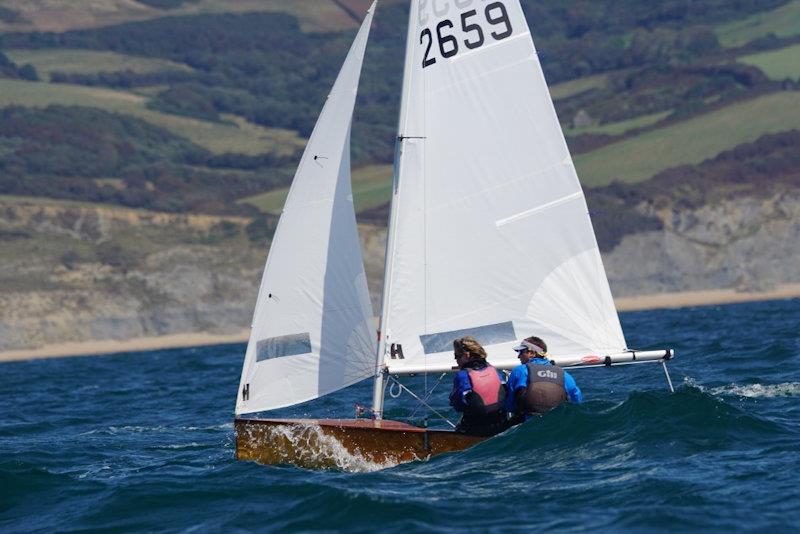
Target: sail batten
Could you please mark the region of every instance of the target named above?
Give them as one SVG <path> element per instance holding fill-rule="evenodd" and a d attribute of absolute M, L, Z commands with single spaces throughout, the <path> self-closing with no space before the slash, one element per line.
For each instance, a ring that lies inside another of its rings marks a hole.
<path fill-rule="evenodd" d="M 325 104 L 299 164 L 271 245 L 259 291 L 236 404 L 236 414 L 260 412 L 301 403 L 338 390 L 374 375 L 375 344 L 370 303 L 354 212 L 350 176 L 350 129 L 365 48 L 374 10 L 374 3 L 363 22 Z"/>

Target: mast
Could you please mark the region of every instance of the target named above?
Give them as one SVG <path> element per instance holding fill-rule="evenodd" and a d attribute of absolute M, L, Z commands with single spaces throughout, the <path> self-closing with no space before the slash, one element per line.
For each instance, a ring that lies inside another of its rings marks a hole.
<path fill-rule="evenodd" d="M 414 15 L 418 10 L 418 0 L 412 0 L 409 9 L 409 18 L 401 100 L 398 122 L 398 134 L 395 145 L 392 193 L 387 233 L 387 241 L 385 257 L 384 283 L 382 293 L 382 302 L 378 333 L 378 348 L 376 356 L 376 369 L 373 392 L 373 414 L 376 419 L 382 418 L 384 400 L 386 369 L 384 363 L 388 335 L 388 325 L 386 319 L 391 295 L 392 273 L 394 261 L 394 246 L 397 221 L 400 181 L 402 168 L 404 144 L 415 134 L 406 132 L 407 117 L 411 88 L 412 65 L 414 60 Z"/>

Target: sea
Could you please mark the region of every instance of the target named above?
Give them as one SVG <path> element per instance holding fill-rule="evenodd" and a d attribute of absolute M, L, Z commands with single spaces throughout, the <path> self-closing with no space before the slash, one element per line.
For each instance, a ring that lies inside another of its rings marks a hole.
<path fill-rule="evenodd" d="M 798 532 L 800 521 L 800 299 L 768 302 L 624 313 L 621 318 L 629 345 L 641 349 L 673 347 L 677 356 L 668 366 L 677 391 L 670 393 L 660 364 L 576 370 L 572 373 L 587 398 L 585 404 L 565 406 L 467 450 L 400 465 L 376 465 L 343 452 L 336 469 L 307 470 L 289 466 L 268 466 L 234 460 L 233 410 L 245 345 L 232 345 L 0 364 L 0 532 L 297 532 L 506 532 L 510 531 L 693 532 Z M 354 417 L 354 404 L 367 404 L 372 396 L 369 382 L 273 415 L 313 417 Z M 446 403 L 451 377 L 427 376 L 408 380 L 411 390 L 431 391 L 431 405 L 453 420 Z M 407 393 L 387 400 L 387 417 L 422 422 L 427 416 Z M 428 426 L 445 424 L 430 414 Z"/>

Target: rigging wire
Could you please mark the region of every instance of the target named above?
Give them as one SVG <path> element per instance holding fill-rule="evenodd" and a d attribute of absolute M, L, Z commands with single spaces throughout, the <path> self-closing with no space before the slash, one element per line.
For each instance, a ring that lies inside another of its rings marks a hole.
<path fill-rule="evenodd" d="M 426 392 L 424 399 L 425 402 L 430 398 L 434 391 L 438 386 L 447 373 L 442 373 L 437 381 L 434 385 L 430 390 Z M 422 403 L 419 403 L 415 409 L 414 409 L 408 419 L 412 419 L 423 405 Z"/>
<path fill-rule="evenodd" d="M 391 375 L 389 375 L 389 379 L 393 381 L 399 388 L 401 390 L 406 392 L 413 397 L 426 406 L 429 410 L 440 418 L 453 428 L 456 428 L 456 425 L 443 415 L 431 406 L 425 401 L 404 385 L 400 383 L 398 379 Z"/>

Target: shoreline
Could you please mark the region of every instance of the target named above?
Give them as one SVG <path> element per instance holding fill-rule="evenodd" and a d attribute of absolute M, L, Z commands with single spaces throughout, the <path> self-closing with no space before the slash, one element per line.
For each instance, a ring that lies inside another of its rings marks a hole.
<path fill-rule="evenodd" d="M 236 334 L 217 335 L 202 333 L 182 333 L 125 340 L 96 340 L 81 342 L 68 342 L 29 349 L 6 351 L 0 352 L 0 363 L 64 357 L 106 355 L 128 352 L 135 352 L 240 343 L 248 342 L 249 329 L 245 329 Z M 621 312 L 717 305 L 800 298 L 800 284 L 783 284 L 773 290 L 761 292 L 738 292 L 733 289 L 705 290 L 632 296 L 615 299 L 617 310 Z"/>
<path fill-rule="evenodd" d="M 741 292 L 734 289 L 718 289 L 642 295 L 615 298 L 615 304 L 619 312 L 652 310 L 657 309 L 669 309 L 754 302 L 800 298 L 800 284 L 780 284 L 773 290 L 757 292 Z"/>
<path fill-rule="evenodd" d="M 81 356 L 94 356 L 133 352 L 230 344 L 247 342 L 249 337 L 249 328 L 237 334 L 218 335 L 202 333 L 183 333 L 123 340 L 96 340 L 80 342 L 67 342 L 55 345 L 47 345 L 33 349 L 24 349 L 0 352 L 0 363 L 41 359 Z"/>

